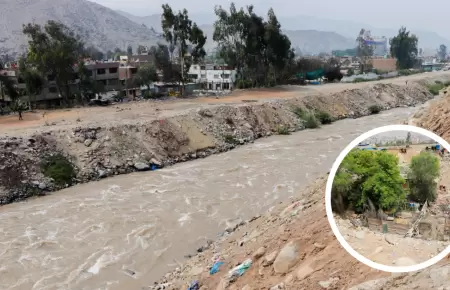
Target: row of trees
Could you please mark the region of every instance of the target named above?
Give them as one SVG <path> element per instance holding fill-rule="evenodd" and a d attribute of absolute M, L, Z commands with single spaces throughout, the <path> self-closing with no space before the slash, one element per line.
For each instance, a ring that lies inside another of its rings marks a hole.
<path fill-rule="evenodd" d="M 289 38 L 284 34 L 273 9 L 269 9 L 265 18 L 255 13 L 253 5 L 238 9 L 232 2 L 228 10 L 220 6 L 214 8 L 217 19 L 214 24 L 213 40 L 217 45 L 217 53 L 215 58 L 237 70 L 237 87 L 265 87 L 286 83 L 298 73 L 316 70 L 322 68 L 330 80 L 341 78 L 339 64 L 335 59 L 325 61 L 302 58 L 297 60 Z M 92 46 L 86 46 L 72 30 L 58 22 L 50 21 L 45 25 L 28 24 L 23 27 L 23 32 L 29 39 L 28 53 L 21 61 L 21 72 L 27 86 L 27 95 L 32 96 L 38 94 L 45 83 L 45 76 L 51 75 L 56 82 L 58 92 L 61 96 L 64 103 L 68 104 L 74 93 L 70 88 L 75 76 L 74 65 L 78 65 L 78 76 L 80 80 L 80 95 L 89 92 L 101 92 L 102 86 L 90 80 L 81 61 L 85 56 L 96 60 L 134 54 L 130 45 L 125 52 L 118 48 L 104 53 Z M 187 10 L 175 11 L 166 3 L 162 8 L 162 21 L 161 25 L 166 43 L 153 46 L 148 49 L 141 45 L 136 49 L 139 54 L 146 51 L 155 58 L 154 66 L 141 67 L 132 84 L 148 85 L 159 78 L 166 82 L 178 82 L 183 84 L 189 80 L 188 70 L 193 63 L 202 63 L 207 55 L 204 48 L 207 39 L 202 30 L 190 18 Z M 417 54 L 417 38 L 402 27 L 397 36 L 391 40 L 391 53 L 399 60 L 399 68 L 408 68 L 414 64 Z M 363 71 L 370 69 L 370 58 L 373 53 L 371 46 L 364 41 L 371 37 L 368 31 L 362 30 L 358 37 L 357 55 L 361 61 Z"/>
<path fill-rule="evenodd" d="M 426 201 L 433 202 L 436 198 L 437 184 L 435 180 L 439 175 L 440 169 L 439 160 L 434 154 L 427 152 L 422 152 L 418 155 L 413 157 L 409 166 L 407 176 L 407 188 L 404 187 L 405 181 L 401 175 L 399 164 L 398 157 L 385 151 L 376 151 L 352 150 L 344 159 L 339 168 L 333 181 L 332 194 L 332 206 L 334 211 L 342 213 L 349 209 L 355 210 L 357 212 L 362 212 L 370 208 L 370 204 L 374 204 L 376 210 L 380 209 L 386 211 L 401 210 L 408 200 L 414 201 L 422 203 Z"/>

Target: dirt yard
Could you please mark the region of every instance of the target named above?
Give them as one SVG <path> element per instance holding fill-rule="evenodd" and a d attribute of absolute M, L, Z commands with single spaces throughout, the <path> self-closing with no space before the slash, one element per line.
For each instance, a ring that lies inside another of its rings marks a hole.
<path fill-rule="evenodd" d="M 377 263 L 389 266 L 408 266 L 418 264 L 426 261 L 438 254 L 446 248 L 449 243 L 438 241 L 427 241 L 422 239 L 412 238 L 404 238 L 402 235 L 377 233 L 372 231 L 365 227 L 356 227 L 351 224 L 349 220 L 337 218 L 336 221 L 340 232 L 352 248 L 360 254 L 369 259 Z"/>

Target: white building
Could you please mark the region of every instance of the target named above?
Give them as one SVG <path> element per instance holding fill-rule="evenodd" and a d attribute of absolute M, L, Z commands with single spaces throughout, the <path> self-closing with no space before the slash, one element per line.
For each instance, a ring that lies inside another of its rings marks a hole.
<path fill-rule="evenodd" d="M 195 64 L 190 67 L 188 74 L 192 81 L 196 83 L 200 83 L 204 84 L 204 88 L 210 90 L 229 90 L 234 89 L 234 85 L 236 80 L 236 70 L 232 69 L 226 65 L 203 65 Z"/>

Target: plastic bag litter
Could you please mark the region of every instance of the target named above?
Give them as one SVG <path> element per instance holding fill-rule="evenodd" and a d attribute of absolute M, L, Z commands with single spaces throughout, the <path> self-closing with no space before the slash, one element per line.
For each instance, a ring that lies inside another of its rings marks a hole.
<path fill-rule="evenodd" d="M 251 259 L 248 259 L 233 269 L 229 271 L 229 272 L 228 276 L 231 277 L 241 276 L 251 267 L 252 261 Z"/>
<path fill-rule="evenodd" d="M 210 275 L 212 275 L 218 272 L 220 267 L 221 266 L 225 263 L 221 261 L 217 261 L 217 263 L 216 261 L 212 267 L 211 267 L 210 271 Z"/>
<path fill-rule="evenodd" d="M 190 286 L 189 286 L 187 290 L 199 290 L 200 286 L 199 288 L 199 282 L 197 281 L 193 281 Z"/>

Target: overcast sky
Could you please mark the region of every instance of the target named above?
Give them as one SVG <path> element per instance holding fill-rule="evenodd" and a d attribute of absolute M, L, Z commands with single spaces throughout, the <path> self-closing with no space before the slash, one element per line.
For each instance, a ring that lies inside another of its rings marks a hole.
<path fill-rule="evenodd" d="M 322 0 L 318 1 L 292 0 L 256 0 L 252 1 L 233 1 L 239 6 L 253 4 L 258 12 L 265 12 L 269 7 L 273 7 L 277 15 L 284 16 L 307 15 L 330 19 L 342 20 L 346 20 L 363 23 L 382 28 L 396 28 L 402 25 L 429 30 L 441 31 L 442 32 L 448 29 L 440 27 L 445 25 L 450 9 L 450 1 L 442 0 L 429 0 L 425 1 L 411 0 L 382 0 L 372 1 L 350 0 Z M 221 0 L 212 1 L 208 0 L 173 0 L 169 1 L 153 0 L 90 0 L 108 7 L 125 11 L 137 15 L 143 16 L 161 12 L 161 4 L 165 3 L 169 3 L 173 8 L 178 9 L 186 7 L 189 12 L 212 12 L 213 7 L 217 4 L 228 7 L 231 1 Z"/>

